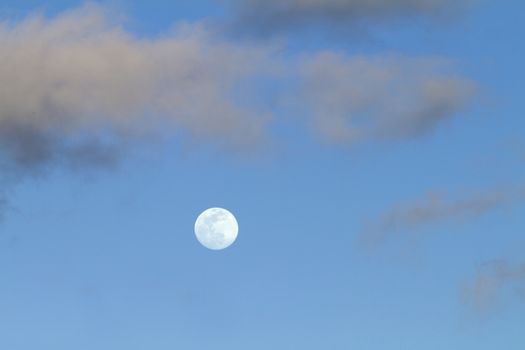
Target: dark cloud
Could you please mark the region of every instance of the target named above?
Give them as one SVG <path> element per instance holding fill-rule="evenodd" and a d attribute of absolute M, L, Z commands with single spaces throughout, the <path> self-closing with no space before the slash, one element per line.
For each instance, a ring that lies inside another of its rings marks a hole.
<path fill-rule="evenodd" d="M 425 17 L 436 18 L 450 17 L 453 13 L 457 12 L 470 2 L 469 0 L 454 1 L 450 0 L 228 0 L 227 2 L 234 13 L 233 26 L 236 30 L 261 35 L 266 35 L 291 31 L 298 29 L 319 28 L 342 29 L 365 23 L 379 23 L 401 19 Z"/>
<path fill-rule="evenodd" d="M 473 278 L 465 282 L 462 289 L 462 297 L 464 302 L 470 307 L 477 311 L 485 312 L 495 307 L 500 299 L 510 292 L 525 300 L 525 264 L 512 264 L 503 260 L 486 263 L 480 266 Z"/>
<path fill-rule="evenodd" d="M 41 130 L 35 127 L 4 122 L 0 124 L 0 163 L 4 180 L 11 176 L 16 177 L 29 175 L 37 176 L 43 173 L 50 164 L 59 163 L 69 168 L 77 169 L 82 167 L 111 168 L 117 164 L 120 157 L 122 142 L 114 142 L 104 141 L 102 137 L 91 135 L 86 138 L 81 137 L 69 138 L 60 133 L 55 135 L 52 131 Z"/>
<path fill-rule="evenodd" d="M 385 211 L 367 225 L 360 236 L 361 242 L 372 247 L 382 243 L 391 236 L 415 230 L 425 229 L 429 226 L 455 221 L 470 220 L 477 218 L 499 208 L 525 200 L 525 189 L 516 189 L 511 191 L 490 191 L 473 195 L 458 199 L 449 199 L 438 193 L 429 194 L 411 201 L 397 204 Z"/>
<path fill-rule="evenodd" d="M 0 140 L 1 152 L 3 163 L 3 172 L 10 171 L 36 172 L 47 163 L 53 160 L 54 156 L 55 139 L 35 128 L 17 125 L 7 121 L 0 123 Z"/>

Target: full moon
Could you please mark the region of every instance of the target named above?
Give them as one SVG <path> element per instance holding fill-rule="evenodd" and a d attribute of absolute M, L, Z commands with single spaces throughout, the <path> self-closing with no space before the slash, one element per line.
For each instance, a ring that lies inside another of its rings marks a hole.
<path fill-rule="evenodd" d="M 236 240 L 238 233 L 238 224 L 233 214 L 228 211 L 228 210 L 220 208 L 210 208 L 201 213 L 196 220 L 194 228 L 196 237 L 201 244 L 205 247 L 212 250 L 221 250 L 227 248 Z"/>

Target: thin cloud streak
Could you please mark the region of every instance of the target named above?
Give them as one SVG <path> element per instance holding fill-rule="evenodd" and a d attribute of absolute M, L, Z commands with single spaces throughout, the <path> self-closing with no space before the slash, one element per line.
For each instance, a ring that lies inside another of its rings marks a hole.
<path fill-rule="evenodd" d="M 265 36 L 290 32 L 303 29 L 320 28 L 332 31 L 351 28 L 364 23 L 381 23 L 413 18 L 431 18 L 435 19 L 449 17 L 453 14 L 459 12 L 471 2 L 467 0 L 458 1 L 444 0 L 304 0 L 222 0 L 228 4 L 234 14 L 230 25 L 236 30 L 243 28 L 243 34 L 247 32 L 259 36 Z"/>
<path fill-rule="evenodd" d="M 464 283 L 461 293 L 463 302 L 472 309 L 478 312 L 487 312 L 494 308 L 503 297 L 506 292 L 510 292 L 525 300 L 525 264 L 512 264 L 507 261 L 502 260 L 498 261 L 494 261 L 480 265 L 474 277 Z"/>
<path fill-rule="evenodd" d="M 374 247 L 382 244 L 391 237 L 416 230 L 422 230 L 426 228 L 450 222 L 468 220 L 472 220 L 498 209 L 525 200 L 525 190 L 520 188 L 513 191 L 500 190 L 481 193 L 458 199 L 449 199 L 437 193 L 431 193 L 411 201 L 397 204 L 381 213 L 376 219 L 372 220 L 366 225 L 359 238 L 360 242 L 370 247 Z"/>

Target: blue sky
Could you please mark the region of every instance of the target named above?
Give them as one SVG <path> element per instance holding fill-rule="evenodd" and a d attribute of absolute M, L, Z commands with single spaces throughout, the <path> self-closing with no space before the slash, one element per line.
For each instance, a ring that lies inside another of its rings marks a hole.
<path fill-rule="evenodd" d="M 73 1 L 7 1 L 0 4 L 0 17 L 6 25 L 0 32 L 0 80 L 6 82 L 0 92 L 0 131 L 4 205 L 0 227 L 0 348 L 5 349 L 258 349 L 520 349 L 524 348 L 525 297 L 525 125 L 522 102 L 525 51 L 522 1 L 478 1 L 457 14 L 435 19 L 432 6 L 414 10 L 408 1 L 393 1 L 394 10 L 387 7 L 367 12 L 364 1 L 347 1 L 352 14 L 334 21 L 329 8 L 302 9 L 303 0 L 292 0 L 295 20 L 276 30 L 277 26 L 251 28 L 243 13 L 265 13 L 277 2 L 233 1 L 231 7 L 212 1 L 110 1 L 94 9 Z M 213 252 L 201 247 L 193 235 L 193 223 L 200 212 L 216 205 L 234 212 L 240 227 L 238 240 L 225 251 Z M 26 17 L 39 12 L 47 19 L 32 28 Z M 183 35 L 176 28 L 181 21 L 193 23 Z M 76 37 L 76 23 L 87 23 Z M 418 93 L 432 86 L 428 96 Z"/>

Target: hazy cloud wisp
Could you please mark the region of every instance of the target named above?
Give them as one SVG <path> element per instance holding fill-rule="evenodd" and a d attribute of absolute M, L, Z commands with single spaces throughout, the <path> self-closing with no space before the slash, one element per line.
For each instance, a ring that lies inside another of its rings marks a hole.
<path fill-rule="evenodd" d="M 483 312 L 489 310 L 495 306 L 504 293 L 509 291 L 515 293 L 525 299 L 525 264 L 521 264 L 513 265 L 506 261 L 494 261 L 480 266 L 475 276 L 471 280 L 466 281 L 462 289 L 462 296 L 464 302 L 475 310 Z"/>
<path fill-rule="evenodd" d="M 447 0 L 301 0 L 222 0 L 227 2 L 233 10 L 234 15 L 233 24 L 234 29 L 241 29 L 257 35 L 269 35 L 291 31 L 298 29 L 326 27 L 334 29 L 348 28 L 364 22 L 382 22 L 406 18 L 423 17 L 430 17 L 435 18 L 447 16 L 459 10 L 468 3 L 468 0 L 455 1 Z"/>
<path fill-rule="evenodd" d="M 506 190 L 490 191 L 473 195 L 458 199 L 448 199 L 437 193 L 427 195 L 408 202 L 397 204 L 383 212 L 366 226 L 360 236 L 361 242 L 372 247 L 382 243 L 391 236 L 413 230 L 425 228 L 432 225 L 437 225 L 453 221 L 472 219 L 488 213 L 493 210 L 525 200 L 525 192 L 522 188 L 511 191 Z"/>
<path fill-rule="evenodd" d="M 304 59 L 301 68 L 301 74 L 304 80 L 301 86 L 301 101 L 306 113 L 311 115 L 314 128 L 328 142 L 349 144 L 362 141 L 381 140 L 392 140 L 416 137 L 432 131 L 443 122 L 463 111 L 470 103 L 475 95 L 476 88 L 473 82 L 454 73 L 450 62 L 437 58 L 381 57 L 348 57 L 338 54 L 327 52 Z"/>

